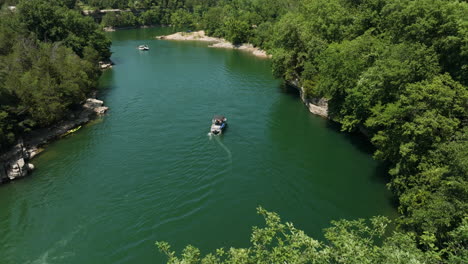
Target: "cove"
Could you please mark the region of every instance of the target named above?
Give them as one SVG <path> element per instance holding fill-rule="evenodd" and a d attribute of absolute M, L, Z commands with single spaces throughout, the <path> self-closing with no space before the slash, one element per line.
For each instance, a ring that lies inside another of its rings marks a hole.
<path fill-rule="evenodd" d="M 51 144 L 34 162 L 37 169 L 31 177 L 0 186 L 0 254 L 2 263 L 162 263 L 166 258 L 153 246 L 156 240 L 168 240 L 177 250 L 191 243 L 206 252 L 222 247 L 240 247 L 248 245 L 252 226 L 264 224 L 255 209 L 260 205 L 281 215 L 282 219 L 293 223 L 312 237 L 322 239 L 322 229 L 328 227 L 331 220 L 365 218 L 375 215 L 395 215 L 390 195 L 385 186 L 385 171 L 379 163 L 373 160 L 364 141 L 340 132 L 326 120 L 310 114 L 294 92 L 282 86 L 281 81 L 272 77 L 270 62 L 240 51 L 208 48 L 206 43 L 155 40 L 154 36 L 169 33 L 169 29 L 153 28 L 111 32 L 114 68 L 102 74 L 99 97 L 111 108 L 107 115 L 84 127 L 77 134 Z M 210 138 L 207 134 L 213 114 L 227 115 L 229 126 L 224 135 Z M 150 50 L 144 53 L 136 48 L 141 44 L 149 44 Z"/>

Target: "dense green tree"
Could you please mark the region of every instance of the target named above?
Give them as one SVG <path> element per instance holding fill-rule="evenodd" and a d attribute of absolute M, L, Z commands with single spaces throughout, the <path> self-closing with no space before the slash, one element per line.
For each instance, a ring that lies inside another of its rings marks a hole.
<path fill-rule="evenodd" d="M 395 232 L 383 239 L 383 243 L 379 245 L 376 241 L 382 238 L 388 228 L 389 220 L 384 217 L 374 217 L 367 223 L 363 219 L 351 221 L 343 220 L 332 222 L 333 226 L 324 232 L 329 243 L 322 243 L 308 236 L 302 231 L 297 229 L 290 223 L 282 223 L 278 215 L 259 208 L 259 213 L 265 217 L 266 226 L 261 228 L 254 226 L 251 237 L 251 247 L 244 248 L 217 249 L 215 253 L 211 253 L 205 256 L 201 255 L 200 250 L 192 246 L 187 246 L 179 257 L 170 248 L 169 244 L 165 242 L 156 242 L 158 248 L 168 256 L 168 263 L 172 264 L 191 263 L 195 264 L 234 263 L 343 263 L 349 264 L 378 263 L 388 264 L 425 263 L 440 263 L 441 255 L 433 250 L 423 251 L 419 248 L 414 235 Z"/>
<path fill-rule="evenodd" d="M 106 13 L 103 17 L 101 23 L 104 26 L 115 27 L 120 26 L 121 22 L 120 23 L 120 19 L 117 13 L 111 12 L 110 13 Z"/>
<path fill-rule="evenodd" d="M 334 119 L 340 121 L 343 125 L 343 129 L 352 130 L 358 126 L 362 126 L 365 120 L 369 117 L 371 108 L 377 104 L 395 101 L 399 96 L 404 84 L 421 81 L 436 75 L 440 70 L 437 61 L 437 56 L 431 49 L 427 49 L 424 45 L 406 43 L 394 45 L 374 37 L 367 33 L 351 41 L 345 41 L 339 44 L 332 44 L 319 57 L 318 61 L 320 73 L 320 82 L 317 88 L 323 95 L 330 98 L 333 106 L 330 112 Z"/>
<path fill-rule="evenodd" d="M 208 34 L 214 36 L 219 37 L 223 35 L 222 31 L 223 19 L 223 13 L 224 11 L 222 7 L 213 7 L 204 13 L 202 22 L 202 26 L 206 32 Z"/>
<path fill-rule="evenodd" d="M 273 54 L 273 72 L 276 77 L 281 77 L 287 80 L 293 80 L 297 79 L 302 71 L 302 65 L 304 61 L 306 53 L 304 51 L 304 43 L 301 37 L 301 28 L 304 22 L 302 17 L 297 16 L 293 13 L 288 13 L 275 25 L 273 38 L 271 39 L 273 48 L 272 52 Z"/>
<path fill-rule="evenodd" d="M 107 13 L 102 20 L 102 25 L 115 27 L 162 24 L 183 27 L 201 27 L 208 35 L 225 38 L 235 44 L 250 42 L 265 49 L 273 55 L 272 68 L 275 75 L 305 88 L 305 96 L 329 98 L 329 116 L 349 131 L 364 129 L 376 148 L 375 157 L 389 163 L 391 179 L 389 186 L 398 197 L 401 216 L 397 221 L 397 232 L 383 239 L 383 244 L 375 244 L 373 238 L 381 235 L 387 221 L 376 217 L 369 226 L 360 221 L 338 221 L 326 233 L 328 244 L 315 241 L 290 225 L 281 224 L 276 215 L 260 210 L 267 220 L 267 227 L 254 229 L 251 248 L 222 250 L 202 258 L 196 248 L 188 247 L 180 259 L 175 257 L 166 244 L 159 244 L 169 256 L 169 263 L 274 263 L 278 262 L 317 263 L 465 263 L 467 259 L 468 165 L 467 141 L 468 103 L 468 4 L 464 1 L 432 0 L 282 0 L 83 0 L 79 3 L 94 8 L 121 8 L 121 13 Z M 70 9 L 77 4 L 72 0 L 30 0 L 19 3 L 17 12 L 0 10 L 0 149 L 14 142 L 16 136 L 34 127 L 48 125 L 62 118 L 70 106 L 79 102 L 96 82 L 98 76 L 97 61 L 110 57 L 110 43 L 92 20 Z M 16 4 L 16 0 L 8 0 L 1 3 Z"/>
<path fill-rule="evenodd" d="M 51 42 L 63 40 L 67 35 L 67 34 L 64 22 L 64 9 L 51 4 L 47 1 L 37 0 L 31 1 L 22 1 L 18 7 L 19 11 L 19 18 L 21 23 L 23 23 L 28 30 L 35 33 L 39 40 L 44 41 L 51 41 Z"/>
<path fill-rule="evenodd" d="M 92 88 L 96 86 L 99 75 L 98 61 L 110 57 L 109 47 L 110 42 L 99 29 L 92 19 L 83 16 L 76 11 L 69 9 L 59 1 L 46 2 L 40 0 L 22 1 L 18 7 L 18 12 L 0 12 L 0 150 L 3 151 L 14 142 L 17 137 L 34 128 L 51 125 L 65 117 L 71 107 L 83 101 Z"/>
<path fill-rule="evenodd" d="M 249 39 L 251 27 L 247 22 L 233 18 L 231 17 L 225 21 L 223 26 L 224 36 L 226 39 L 234 44 L 240 44 L 245 43 Z"/>
<path fill-rule="evenodd" d="M 22 65 L 8 65 L 11 70 L 4 83 L 4 89 L 14 95 L 21 102 L 14 107 L 13 113 L 25 116 L 29 124 L 43 126 L 49 125 L 65 116 L 66 110 L 71 104 L 81 102 L 85 97 L 86 93 L 90 91 L 90 83 L 89 79 L 92 74 L 92 70 L 86 72 L 85 69 L 91 69 L 92 67 L 91 63 L 80 59 L 70 50 L 57 44 L 47 44 L 35 43 L 31 40 L 25 39 L 22 44 L 16 47 L 12 57 L 22 56 L 24 60 L 29 62 Z M 22 49 L 27 46 L 27 50 Z M 9 62 L 13 64 L 14 60 Z"/>
<path fill-rule="evenodd" d="M 468 22 L 466 1 L 426 0 L 417 1 L 411 0 L 392 1 L 384 0 L 344 0 L 328 1 L 306 0 L 290 1 L 235 0 L 221 2 L 203 13 L 202 27 L 208 34 L 225 38 L 233 42 L 249 41 L 268 50 L 273 55 L 272 68 L 275 75 L 305 88 L 305 95 L 329 98 L 329 116 L 341 124 L 344 131 L 365 130 L 376 147 L 375 158 L 389 162 L 391 179 L 389 186 L 399 198 L 399 210 L 402 214 L 397 222 L 400 230 L 415 233 L 402 234 L 402 243 L 410 239 L 414 248 L 421 249 L 429 253 L 463 262 L 454 251 L 466 256 L 466 239 L 459 235 L 467 215 L 467 152 L 460 149 L 466 148 L 467 99 Z M 235 260 L 249 259 L 248 250 L 239 250 Z M 448 253 L 447 249 L 456 244 L 458 249 Z M 396 247 L 389 247 L 384 250 L 395 253 Z M 388 257 L 388 263 L 399 263 L 394 259 Z M 364 258 L 355 261 L 365 264 Z M 430 261 L 442 261 L 438 257 Z M 339 259 L 329 261 L 340 263 Z M 371 263 L 386 262 L 375 260 Z"/>
<path fill-rule="evenodd" d="M 194 24 L 194 20 L 193 15 L 189 12 L 185 10 L 181 9 L 180 9 L 171 14 L 171 25 L 178 28 L 188 28 L 193 29 L 195 25 Z"/>
<path fill-rule="evenodd" d="M 142 25 L 157 25 L 161 24 L 161 12 L 159 8 L 160 7 L 155 6 L 150 9 L 143 12 L 141 14 L 138 18 L 138 23 Z"/>
<path fill-rule="evenodd" d="M 437 0 L 438 1 L 428 0 L 415 1 L 407 0 L 400 1 L 391 1 L 383 8 L 382 12 L 385 18 L 382 22 L 382 26 L 387 34 L 396 42 L 405 41 L 418 42 L 434 48 L 440 56 L 440 63 L 444 71 L 451 73 L 453 78 L 460 81 L 466 85 L 468 82 L 467 76 L 468 66 L 468 25 L 467 21 L 468 5 L 466 2 Z"/>
<path fill-rule="evenodd" d="M 451 79 L 450 75 L 446 75 L 437 76 L 431 81 L 423 81 L 406 86 L 398 101 L 385 105 L 377 105 L 372 109 L 373 115 L 366 122 L 369 127 L 382 127 L 371 140 L 379 147 L 376 153 L 376 157 L 395 161 L 395 166 L 390 172 L 394 177 L 391 185 L 400 197 L 401 204 L 400 209 L 405 216 L 400 222 L 411 230 L 434 235 L 439 241 L 438 246 L 447 240 L 449 231 L 456 227 L 466 215 L 468 207 L 467 172 L 466 166 L 467 162 L 464 138 L 466 138 L 466 128 L 459 130 L 468 115 L 468 91 L 465 87 Z"/>
<path fill-rule="evenodd" d="M 466 88 L 454 81 L 447 75 L 436 76 L 431 82 L 426 80 L 416 83 L 406 85 L 397 102 L 385 104 L 379 104 L 372 108 L 372 115 L 365 123 L 371 127 L 380 127 L 379 131 L 372 140 L 379 148 L 375 155 L 379 158 L 393 160 L 399 164 L 401 159 L 407 167 L 401 167 L 397 170 L 411 173 L 415 170 L 422 157 L 436 144 L 445 142 L 456 132 L 461 124 L 462 119 L 468 115 L 468 92 Z"/>
<path fill-rule="evenodd" d="M 42 0 L 32 0 L 30 1 L 22 1 L 18 7 L 18 17 L 20 22 L 28 30 L 36 34 L 39 40 L 49 42 L 65 41 L 66 45 L 72 48 L 75 53 L 82 57 L 85 46 L 90 46 L 96 49 L 101 55 L 101 59 L 106 59 L 110 57 L 109 47 L 111 42 L 104 36 L 102 32 L 98 31 L 98 27 L 90 17 L 85 17 L 81 15 L 76 11 L 57 5 L 52 4 L 48 1 Z"/>
<path fill-rule="evenodd" d="M 136 26 L 139 22 L 139 19 L 131 12 L 127 11 L 123 11 L 121 12 L 112 12 L 106 13 L 103 17 L 101 22 L 103 26 L 118 27 L 132 27 Z M 149 18 L 148 15 L 152 13 L 148 13 L 145 17 L 145 19 L 151 21 L 152 18 Z"/>

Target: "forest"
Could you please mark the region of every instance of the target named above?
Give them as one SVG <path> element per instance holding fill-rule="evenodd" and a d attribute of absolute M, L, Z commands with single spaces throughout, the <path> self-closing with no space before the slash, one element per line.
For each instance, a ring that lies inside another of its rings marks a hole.
<path fill-rule="evenodd" d="M 46 127 L 51 125 L 64 118 L 68 111 L 82 102 L 97 84 L 100 73 L 98 62 L 110 58 L 110 41 L 91 18 L 82 16 L 78 11 L 69 9 L 59 1 L 32 0 L 19 3 L 13 12 L 3 7 L 0 14 L 0 151 L 4 151 L 20 137 L 35 128 Z"/>
<path fill-rule="evenodd" d="M 388 165 L 388 186 L 398 200 L 399 217 L 395 220 L 396 230 L 387 230 L 388 219 L 379 217 L 366 221 L 336 221 L 326 232 L 327 243 L 315 241 L 288 223 L 283 225 L 276 214 L 259 209 L 266 221 L 266 227 L 253 229 L 250 248 L 224 250 L 202 257 L 199 250 L 189 245 L 178 258 L 166 242 L 158 242 L 159 248 L 168 255 L 170 263 L 466 263 L 468 258 L 468 51 L 468 5 L 465 1 L 445 0 L 225 0 L 213 1 L 191 0 L 146 0 L 142 1 L 102 0 L 63 1 L 55 6 L 45 5 L 45 1 L 33 0 L 20 3 L 17 14 L 7 14 L 3 10 L 0 28 L 0 142 L 12 142 L 16 135 L 36 126 L 47 125 L 61 118 L 64 109 L 81 100 L 83 96 L 95 83 L 98 74 L 93 67 L 97 60 L 109 56 L 109 43 L 91 20 L 68 8 L 78 10 L 85 5 L 92 8 L 118 8 L 131 10 L 117 14 L 105 14 L 100 26 L 170 25 L 187 29 L 204 29 L 208 35 L 225 38 L 234 43 L 249 42 L 273 55 L 272 70 L 276 77 L 300 83 L 309 98 L 323 97 L 329 100 L 329 117 L 348 132 L 364 132 L 375 147 L 374 157 Z"/>

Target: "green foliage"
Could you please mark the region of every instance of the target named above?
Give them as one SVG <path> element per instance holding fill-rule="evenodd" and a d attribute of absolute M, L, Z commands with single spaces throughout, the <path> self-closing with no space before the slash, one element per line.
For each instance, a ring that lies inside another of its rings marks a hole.
<path fill-rule="evenodd" d="M 62 41 L 76 53 L 81 57 L 83 56 L 83 51 L 86 46 L 91 46 L 101 54 L 101 59 L 108 59 L 110 56 L 110 42 L 103 34 L 91 18 L 82 16 L 79 12 L 69 9 L 58 4 L 52 5 L 50 1 L 40 0 L 33 0 L 29 1 L 22 1 L 18 7 L 18 18 L 21 26 L 35 34 L 39 40 L 47 42 L 55 42 Z"/>
<path fill-rule="evenodd" d="M 194 17 L 209 35 L 225 38 L 233 43 L 250 42 L 265 49 L 273 55 L 272 68 L 274 75 L 302 86 L 307 97 L 326 97 L 329 101 L 329 116 L 342 125 L 342 130 L 353 131 L 364 127 L 376 148 L 374 157 L 389 162 L 391 179 L 389 186 L 398 197 L 401 216 L 397 222 L 399 230 L 409 232 L 391 236 L 379 250 L 387 252 L 385 257 L 380 252 L 364 250 L 373 247 L 369 241 L 360 240 L 361 233 L 354 236 L 341 230 L 340 234 L 347 233 L 349 237 L 340 237 L 346 244 L 334 244 L 341 256 L 334 258 L 330 257 L 324 262 L 345 263 L 396 263 L 441 262 L 450 259 L 462 264 L 461 255 L 466 257 L 466 239 L 459 232 L 466 223 L 468 198 L 468 156 L 466 143 L 468 107 L 467 89 L 468 63 L 468 4 L 464 1 L 426 0 L 417 1 L 411 0 L 390 1 L 386 0 L 299 0 L 295 1 L 234 0 L 217 2 L 216 6 L 199 9 Z M 232 263 L 250 260 L 253 248 L 238 250 L 221 251 Z M 216 263 L 221 256 L 214 254 L 207 257 L 206 263 Z M 424 250 L 414 255 L 400 249 Z M 349 243 L 355 251 L 344 252 Z M 281 262 L 280 257 L 274 261 L 263 259 L 254 261 Z M 290 251 L 278 251 L 283 255 L 289 256 Z M 354 254 L 365 251 L 365 255 Z"/>
<path fill-rule="evenodd" d="M 369 132 L 376 149 L 375 157 L 392 163 L 390 186 L 399 197 L 402 216 L 398 223 L 404 230 L 416 232 L 421 248 L 444 248 L 450 239 L 449 233 L 460 225 L 467 212 L 467 171 L 459 169 L 468 162 L 465 151 L 461 151 L 462 141 L 458 135 L 466 134 L 467 106 L 466 70 L 467 24 L 467 3 L 452 1 L 398 1 L 365 0 L 361 1 L 335 1 L 328 3 L 317 1 L 302 1 L 302 8 L 283 15 L 275 25 L 274 33 L 268 42 L 272 47 L 274 75 L 297 82 L 305 88 L 308 96 L 329 98 L 329 116 L 342 124 L 342 129 L 351 131 L 363 127 Z M 456 153 L 464 153 L 463 157 Z"/>
<path fill-rule="evenodd" d="M 96 84 L 100 73 L 97 61 L 110 57 L 110 41 L 99 31 L 97 26 L 90 18 L 84 17 L 77 12 L 69 9 L 60 1 L 47 2 L 40 0 L 22 1 L 18 7 L 18 12 L 0 13 L 0 150 L 3 151 L 15 141 L 18 136 L 34 128 L 51 125 L 65 117 L 71 107 L 81 102 Z"/>
<path fill-rule="evenodd" d="M 223 16 L 223 8 L 221 7 L 213 7 L 206 11 L 203 15 L 202 25 L 207 34 L 218 37 L 222 37 Z"/>
<path fill-rule="evenodd" d="M 202 16 L 207 9 L 215 4 L 218 0 L 139 0 L 135 1 L 119 0 L 82 0 L 81 2 L 86 5 L 86 9 L 120 9 L 120 12 L 109 12 L 105 14 L 100 22 L 103 26 L 120 27 L 133 27 L 143 25 L 172 25 L 176 27 L 182 27 L 195 28 L 198 24 L 202 22 Z"/>
<path fill-rule="evenodd" d="M 195 27 L 193 15 L 187 11 L 182 9 L 178 9 L 178 10 L 171 14 L 171 25 L 178 28 L 188 28 L 192 29 Z"/>
<path fill-rule="evenodd" d="M 245 43 L 249 37 L 249 32 L 251 28 L 249 24 L 247 22 L 235 19 L 236 18 L 229 18 L 229 19 L 225 21 L 223 26 L 223 30 L 225 34 L 225 38 L 229 41 L 236 45 L 237 44 Z"/>
<path fill-rule="evenodd" d="M 368 223 L 362 219 L 353 221 L 343 220 L 332 222 L 332 228 L 326 229 L 325 233 L 328 243 L 322 243 L 308 236 L 302 231 L 297 229 L 290 223 L 282 223 L 278 215 L 267 211 L 262 208 L 258 208 L 258 213 L 265 217 L 266 227 L 254 227 L 251 236 L 251 245 L 247 248 L 218 249 L 213 253 L 202 257 L 200 250 L 190 245 L 183 250 L 179 258 L 167 242 L 156 242 L 157 247 L 168 257 L 168 264 L 197 263 L 205 264 L 222 263 L 293 263 L 297 264 L 306 263 L 353 263 L 358 264 L 369 263 L 399 264 L 414 263 L 441 263 L 441 254 L 433 250 L 423 251 L 419 249 L 414 235 L 395 232 L 384 238 L 384 234 L 388 229 L 389 220 L 384 217 L 373 217 Z M 460 229 L 454 236 L 462 235 Z M 376 240 L 383 240 L 383 243 L 377 243 Z"/>
<path fill-rule="evenodd" d="M 158 7 L 154 7 L 152 8 L 141 13 L 141 14 L 138 18 L 138 23 L 142 25 L 157 25 L 161 24 L 161 20 L 162 18 L 160 9 Z"/>
<path fill-rule="evenodd" d="M 177 258 L 166 243 L 159 243 L 160 248 L 169 256 L 169 263 L 311 263 L 465 263 L 467 259 L 468 165 L 467 125 L 468 107 L 468 4 L 464 1 L 430 0 L 228 0 L 137 0 L 82 0 L 81 3 L 95 8 L 121 8 L 121 12 L 110 12 L 103 17 L 101 25 L 119 27 L 159 24 L 190 28 L 202 27 L 208 35 L 225 38 L 236 44 L 248 42 L 265 49 L 273 55 L 272 68 L 274 75 L 303 86 L 308 97 L 326 97 L 329 101 L 329 116 L 342 125 L 342 129 L 349 131 L 365 128 L 376 148 L 374 157 L 390 163 L 390 187 L 398 197 L 401 216 L 397 221 L 399 231 L 383 239 L 383 245 L 377 245 L 374 240 L 381 236 L 387 220 L 374 218 L 369 226 L 362 221 L 338 221 L 326 232 L 329 244 L 318 243 L 289 224 L 281 224 L 277 215 L 260 210 L 267 220 L 267 227 L 253 229 L 251 248 L 220 250 L 203 257 L 195 247 L 185 248 L 182 258 Z M 0 149 L 12 143 L 17 135 L 37 126 L 43 126 L 59 120 L 70 106 L 80 101 L 96 82 L 99 73 L 95 66 L 98 60 L 110 57 L 110 43 L 91 20 L 70 9 L 77 4 L 71 0 L 33 0 L 20 2 L 17 13 L 2 11 L 0 22 Z"/>
<path fill-rule="evenodd" d="M 468 23 L 466 14 L 468 13 L 468 6 L 466 2 L 438 0 L 436 1 L 425 0 L 423 1 L 393 1 L 388 3 L 382 11 L 386 19 L 382 21 L 383 25 L 387 30 L 389 36 L 396 42 L 406 41 L 417 42 L 424 44 L 429 47 L 433 47 L 440 55 L 440 63 L 444 71 L 449 72 L 453 78 L 467 85 L 468 55 L 467 51 L 468 37 Z"/>
<path fill-rule="evenodd" d="M 467 187 L 466 170 L 458 169 L 467 162 L 467 156 L 457 156 L 464 152 L 458 146 L 464 141 L 453 137 L 459 133 L 466 134 L 466 129 L 459 131 L 461 124 L 468 114 L 468 92 L 466 88 L 454 81 L 447 74 L 435 77 L 432 81 L 425 81 L 406 85 L 398 101 L 384 105 L 378 105 L 372 109 L 373 115 L 365 124 L 371 127 L 380 129 L 371 140 L 378 146 L 376 157 L 394 161 L 396 166 L 389 172 L 395 177 L 390 186 L 400 195 L 401 205 L 400 209 L 406 217 L 400 222 L 405 226 L 420 233 L 428 232 L 435 235 L 439 242 L 439 247 L 447 238 L 447 233 L 458 225 L 467 212 Z M 447 156 L 455 156 L 450 160 L 446 159 Z"/>

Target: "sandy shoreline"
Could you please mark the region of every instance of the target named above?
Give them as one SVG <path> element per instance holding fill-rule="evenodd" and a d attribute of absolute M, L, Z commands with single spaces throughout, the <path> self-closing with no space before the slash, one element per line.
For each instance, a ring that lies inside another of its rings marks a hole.
<path fill-rule="evenodd" d="M 247 43 L 239 45 L 235 45 L 231 43 L 224 39 L 220 38 L 206 36 L 204 31 L 202 29 L 201 31 L 191 32 L 178 32 L 170 35 L 162 36 L 156 36 L 157 39 L 171 40 L 186 41 L 193 41 L 214 42 L 208 47 L 217 48 L 225 48 L 242 50 L 247 51 L 258 57 L 265 58 L 271 58 L 271 55 L 267 54 L 266 51 L 260 49 L 252 45 Z"/>

